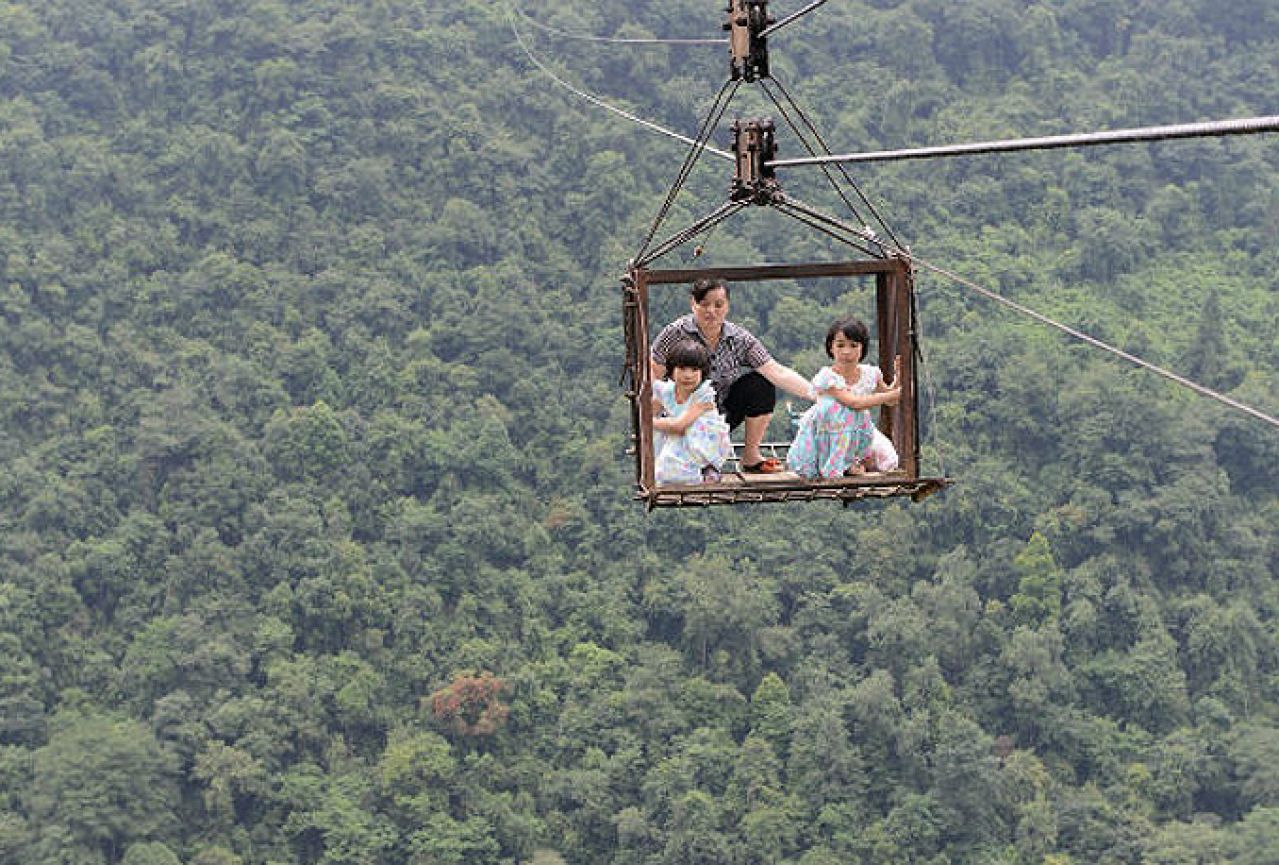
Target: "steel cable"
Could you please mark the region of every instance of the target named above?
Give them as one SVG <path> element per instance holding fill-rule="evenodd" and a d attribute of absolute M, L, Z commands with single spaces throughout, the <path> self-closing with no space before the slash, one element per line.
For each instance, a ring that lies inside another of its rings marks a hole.
<path fill-rule="evenodd" d="M 1165 378 L 1177 384 L 1271 425 L 1279 429 L 1279 419 L 1123 350 L 1009 299 L 941 267 L 914 257 L 913 264 L 946 278 L 987 298 L 1096 348 L 1100 349 Z"/>
<path fill-rule="evenodd" d="M 727 38 L 713 39 L 675 39 L 654 37 L 644 38 L 603 37 L 585 34 L 577 34 L 557 29 L 538 21 L 523 11 L 513 3 L 510 8 L 531 26 L 558 37 L 583 41 L 614 44 L 663 44 L 686 45 L 712 45 L 723 46 L 728 44 Z"/>
<path fill-rule="evenodd" d="M 937 158 L 1030 150 L 1040 150 L 1190 138 L 1253 134 L 1279 131 L 1279 116 L 1264 116 L 1251 118 L 1172 125 L 1053 136 L 1025 138 L 930 147 L 779 160 L 767 163 L 771 168 L 856 162 L 877 162 Z"/>
<path fill-rule="evenodd" d="M 518 29 L 512 15 L 511 26 L 517 41 L 524 53 L 531 63 L 558 85 L 578 96 L 604 109 L 656 132 L 694 146 L 698 145 L 698 141 L 616 107 L 593 95 L 570 84 L 559 77 L 537 58 L 528 47 Z M 725 160 L 734 161 L 734 157 L 731 153 L 703 144 L 701 149 Z"/>

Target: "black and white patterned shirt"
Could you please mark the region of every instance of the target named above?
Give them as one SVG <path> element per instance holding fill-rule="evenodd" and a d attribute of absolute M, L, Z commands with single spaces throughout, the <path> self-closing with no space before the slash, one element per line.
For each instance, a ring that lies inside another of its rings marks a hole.
<path fill-rule="evenodd" d="M 711 352 L 711 379 L 721 403 L 731 385 L 745 374 L 770 362 L 773 358 L 760 341 L 746 329 L 725 320 L 717 346 Z M 699 329 L 692 314 L 686 314 L 663 328 L 653 341 L 651 349 L 652 360 L 665 367 L 668 353 L 675 344 L 683 339 L 691 339 L 711 350 L 709 345 Z"/>

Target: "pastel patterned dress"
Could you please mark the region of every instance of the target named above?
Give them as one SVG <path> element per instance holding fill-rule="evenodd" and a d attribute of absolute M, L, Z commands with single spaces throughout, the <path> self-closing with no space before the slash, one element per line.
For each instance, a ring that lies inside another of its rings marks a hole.
<path fill-rule="evenodd" d="M 708 381 L 703 381 L 685 403 L 676 402 L 674 381 L 655 381 L 652 386 L 654 395 L 660 400 L 668 417 L 678 417 L 695 402 L 709 403 L 712 408 L 693 421 L 682 436 L 654 432 L 655 477 L 656 483 L 697 483 L 701 481 L 703 468 L 711 465 L 717 472 L 733 454 L 727 423 L 715 408 L 716 395 L 713 385 Z"/>
<path fill-rule="evenodd" d="M 788 452 L 787 465 L 790 470 L 806 478 L 837 478 L 870 451 L 875 429 L 870 410 L 850 410 L 827 393 L 820 396 L 815 404 L 800 416 L 798 429 Z M 858 367 L 859 379 L 850 387 L 857 395 L 873 394 L 882 379 L 879 367 L 861 363 Z M 821 369 L 811 382 L 817 393 L 849 387 L 845 379 L 828 366 Z"/>

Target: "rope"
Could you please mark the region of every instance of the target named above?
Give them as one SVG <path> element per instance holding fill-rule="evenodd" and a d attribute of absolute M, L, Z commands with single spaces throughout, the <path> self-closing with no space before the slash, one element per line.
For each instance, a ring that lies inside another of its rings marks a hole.
<path fill-rule="evenodd" d="M 948 279 L 985 297 L 1092 346 L 1100 349 L 1157 374 L 1175 383 L 1273 426 L 1279 429 L 1279 419 L 1175 373 L 1118 348 L 1013 301 L 941 267 L 918 259 L 912 259 L 916 265 Z"/>
<path fill-rule="evenodd" d="M 759 38 L 765 38 L 810 12 L 823 5 L 828 0 L 814 0 L 816 1 L 780 21 L 766 28 L 760 33 Z"/>
<path fill-rule="evenodd" d="M 526 44 L 515 23 L 513 15 L 510 22 L 517 41 L 531 63 L 557 84 L 576 95 L 604 109 L 656 132 L 694 146 L 699 146 L 697 141 L 616 107 L 589 93 L 573 86 L 560 78 L 534 56 Z M 729 161 L 735 161 L 735 157 L 729 152 L 702 144 L 701 149 Z"/>
<path fill-rule="evenodd" d="M 844 225 L 835 219 L 812 209 L 793 199 L 773 203 L 774 209 L 812 228 L 873 258 L 879 258 L 883 255 L 839 232 L 843 231 L 861 239 L 860 231 Z"/>
<path fill-rule="evenodd" d="M 934 158 L 1028 150 L 1041 150 L 1187 138 L 1251 134 L 1279 131 L 1279 115 L 1250 118 L 1064 135 L 1026 138 L 899 150 L 883 151 L 773 161 L 767 165 L 774 167 L 808 165 L 838 162 L 877 162 Z"/>
<path fill-rule="evenodd" d="M 720 206 L 712 213 L 693 224 L 683 229 L 651 251 L 647 251 L 647 244 L 644 250 L 632 260 L 632 267 L 643 267 L 706 230 L 711 229 L 732 215 L 749 206 L 746 202 L 728 201 Z"/>
<path fill-rule="evenodd" d="M 511 3 L 511 9 L 530 25 L 550 34 L 564 38 L 603 43 L 620 44 L 669 44 L 692 45 L 717 45 L 722 46 L 728 44 L 728 39 L 689 39 L 604 37 L 582 34 L 571 33 L 554 28 L 538 21 L 527 14 L 516 5 Z"/>

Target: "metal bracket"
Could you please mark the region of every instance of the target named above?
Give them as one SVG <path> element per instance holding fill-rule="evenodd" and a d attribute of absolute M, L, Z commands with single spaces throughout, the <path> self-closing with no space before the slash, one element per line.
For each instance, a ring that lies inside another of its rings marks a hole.
<path fill-rule="evenodd" d="M 769 77 L 767 42 L 764 32 L 775 21 L 767 12 L 767 0 L 730 0 L 727 9 L 727 20 L 723 27 L 729 34 L 731 56 L 730 74 L 732 80 L 743 79 L 748 82 Z"/>
<path fill-rule="evenodd" d="M 730 192 L 730 201 L 766 206 L 777 203 L 782 199 L 781 187 L 775 176 L 775 170 L 771 165 L 776 153 L 775 126 L 771 119 L 748 119 L 733 121 L 735 171 Z"/>

